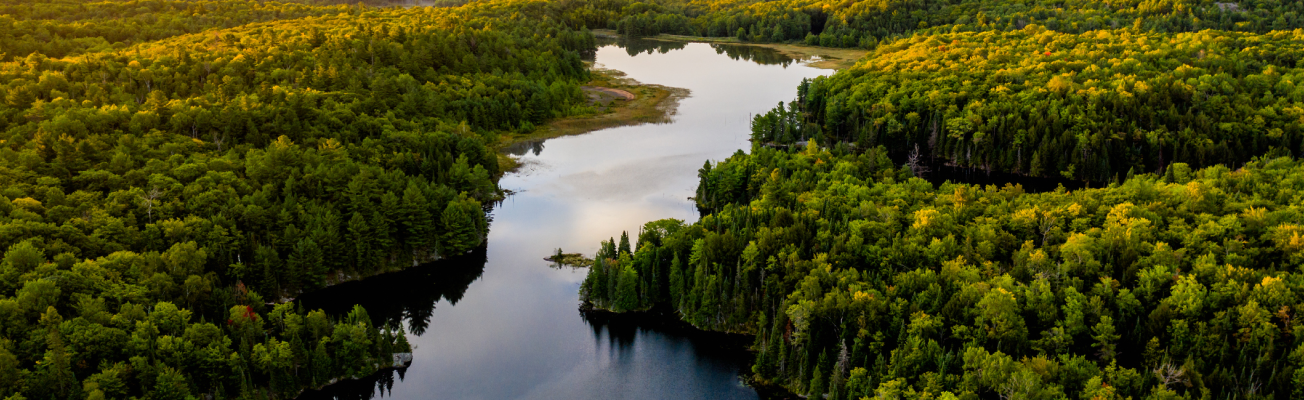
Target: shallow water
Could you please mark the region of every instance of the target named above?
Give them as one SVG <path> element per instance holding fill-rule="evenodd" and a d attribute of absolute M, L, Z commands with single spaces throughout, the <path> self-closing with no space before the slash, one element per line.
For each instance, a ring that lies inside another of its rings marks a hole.
<path fill-rule="evenodd" d="M 405 326 L 416 349 L 412 366 L 403 371 L 332 386 L 325 391 L 306 393 L 304 398 L 493 399 L 755 399 L 758 393 L 741 383 L 739 374 L 750 366 L 750 355 L 731 340 L 648 324 L 589 320 L 578 312 L 578 290 L 587 270 L 553 269 L 543 258 L 558 249 L 592 255 L 602 241 L 628 230 L 635 238 L 640 224 L 661 218 L 698 219 L 690 197 L 697 186 L 697 171 L 706 160 L 719 160 L 748 147 L 749 118 L 793 98 L 799 81 L 826 73 L 762 49 L 714 46 L 698 43 L 635 42 L 601 47 L 594 58 L 601 67 L 622 71 L 637 81 L 689 89 L 671 123 L 615 128 L 515 147 L 526 167 L 502 179 L 499 185 L 516 193 L 494 209 L 487 248 L 472 254 L 329 289 L 303 297 L 304 306 L 338 312 L 360 302 L 378 322 Z"/>

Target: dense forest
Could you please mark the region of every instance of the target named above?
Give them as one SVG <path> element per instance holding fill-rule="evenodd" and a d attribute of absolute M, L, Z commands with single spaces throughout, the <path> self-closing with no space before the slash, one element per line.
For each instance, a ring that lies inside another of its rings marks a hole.
<path fill-rule="evenodd" d="M 752 119 L 752 150 L 703 167 L 694 201 L 704 217 L 694 223 L 662 219 L 602 244 L 580 294 L 587 307 L 602 311 L 666 313 L 702 329 L 755 335 L 752 380 L 811 398 L 883 398 L 1280 399 L 1304 396 L 1304 354 L 1296 293 L 1304 288 L 1304 218 L 1299 207 L 1304 190 L 1304 92 L 1297 88 L 1303 39 L 1300 3 L 1271 1 L 832 1 L 662 2 L 624 6 L 611 27 L 634 36 L 667 33 L 871 50 L 855 67 L 801 83 L 796 98 Z M 987 186 L 923 180 L 940 168 L 1072 180 L 1089 188 L 1031 193 L 1019 185 Z"/>
<path fill-rule="evenodd" d="M 850 70 L 802 83 L 796 99 L 754 120 L 753 141 L 788 145 L 811 137 L 826 142 L 851 142 L 863 149 L 885 144 L 898 160 L 918 150 L 921 163 L 1108 183 L 1129 173 L 1160 172 L 1169 164 L 1180 161 L 1197 168 L 1217 164 L 1237 166 L 1260 154 L 1295 155 L 1304 150 L 1304 91 L 1295 84 L 1304 76 L 1297 63 L 1304 54 L 1304 30 L 1282 31 L 1265 34 L 1214 31 L 1174 34 L 1145 33 L 1128 30 L 1103 30 L 1080 34 L 1057 33 L 1032 24 L 1015 32 L 965 32 L 915 36 L 882 44 Z"/>
<path fill-rule="evenodd" d="M 382 317 L 380 325 L 359 306 L 328 314 L 285 302 L 306 291 L 481 248 L 488 228 L 485 207 L 503 196 L 495 182 L 502 172 L 494 148 L 501 138 L 558 117 L 589 112 L 578 86 L 589 78 L 580 56 L 595 46 L 588 31 L 530 13 L 544 2 L 515 1 L 451 8 L 394 8 L 244 1 L 19 1 L 0 5 L 0 192 L 0 398 L 287 398 L 341 378 L 361 377 L 403 361 L 391 355 L 410 351 L 399 325 Z"/>
<path fill-rule="evenodd" d="M 1030 24 L 1039 24 L 1057 32 L 1082 33 L 1095 30 L 1125 28 L 1166 33 L 1195 32 L 1207 29 L 1262 33 L 1274 30 L 1289 30 L 1304 27 L 1304 3 L 1270 0 L 1223 2 L 1207 0 L 1113 1 L 1089 0 L 1043 0 L 1021 1 L 993 0 L 947 0 L 943 1 L 887 0 L 836 1 L 814 0 L 740 1 L 700 0 L 670 0 L 661 2 L 632 3 L 615 12 L 613 28 L 630 35 L 649 36 L 663 33 L 717 37 L 734 37 L 746 41 L 779 43 L 793 41 L 829 47 L 856 47 L 873 48 L 880 40 L 918 33 L 930 34 L 961 31 L 1008 31 L 1021 29 Z"/>
<path fill-rule="evenodd" d="M 1304 391 L 1304 347 L 1298 346 L 1301 275 L 1303 265 L 1300 195 L 1304 194 L 1304 164 L 1289 158 L 1259 158 L 1234 170 L 1220 165 L 1198 170 L 1176 162 L 1164 175 L 1140 174 L 1103 188 L 1026 194 L 1019 186 L 930 185 L 889 160 L 883 147 L 860 153 L 810 146 L 799 152 L 761 148 L 703 168 L 698 196 L 708 214 L 692 225 L 669 219 L 647 223 L 632 246 L 627 236 L 604 243 L 582 289 L 582 297 L 596 306 L 615 311 L 670 310 L 699 328 L 755 334 L 755 377 L 813 397 L 826 393 L 832 398 L 1097 398 L 1291 398 Z"/>
<path fill-rule="evenodd" d="M 45 2 L 39 7 L 34 7 L 31 1 L 0 1 L 0 47 L 4 53 L 0 59 L 10 61 L 38 52 L 46 56 L 56 58 L 86 53 L 126 48 L 132 45 L 187 34 L 192 34 L 215 28 L 233 28 L 250 23 L 342 13 L 349 10 L 339 7 L 311 7 L 303 4 L 279 2 L 146 0 L 142 1 L 101 1 L 54 0 Z"/>
<path fill-rule="evenodd" d="M 855 67 L 801 84 L 795 99 L 753 119 L 751 151 L 702 168 L 695 200 L 704 217 L 692 224 L 662 219 L 601 246 L 580 296 L 599 310 L 669 312 L 699 328 L 755 335 L 753 379 L 809 396 L 907 398 L 1287 398 L 1304 396 L 1304 345 L 1299 345 L 1304 225 L 1299 207 L 1304 187 L 1304 89 L 1300 89 L 1304 5 L 1276 0 L 1030 1 L 969 0 L 919 1 L 482 0 L 473 1 L 5 0 L 0 7 L 0 399 L 290 398 L 307 389 L 396 365 L 410 348 L 398 321 L 410 311 L 330 303 L 313 310 L 292 299 L 328 286 L 443 258 L 480 257 L 488 228 L 487 206 L 501 199 L 498 145 L 553 119 L 591 113 L 579 86 L 590 78 L 581 57 L 596 46 L 589 29 L 608 28 L 633 37 L 664 33 L 871 50 Z M 1095 189 L 1027 193 L 1022 188 L 927 182 L 929 169 L 943 167 L 1088 181 Z M 448 288 L 410 296 L 457 298 L 478 271 L 416 279 Z M 745 50 L 720 48 L 732 56 L 750 58 Z"/>

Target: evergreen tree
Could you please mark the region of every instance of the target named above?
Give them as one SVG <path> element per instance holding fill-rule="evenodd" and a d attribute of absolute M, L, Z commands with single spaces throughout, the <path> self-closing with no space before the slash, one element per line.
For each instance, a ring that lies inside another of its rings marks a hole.
<path fill-rule="evenodd" d="M 402 225 L 406 240 L 405 244 L 407 248 L 414 250 L 427 248 L 433 244 L 435 228 L 431 225 L 433 221 L 427 207 L 429 202 L 414 181 L 409 181 L 407 188 L 403 192 L 401 209 Z"/>
<path fill-rule="evenodd" d="M 639 280 L 638 273 L 631 267 L 627 265 L 620 270 L 613 310 L 617 312 L 633 311 L 641 308 L 637 288 Z"/>
<path fill-rule="evenodd" d="M 622 235 L 620 241 L 618 250 L 619 254 L 631 254 L 632 252 L 630 247 L 630 243 L 629 238 L 627 231 L 622 231 Z"/>
<path fill-rule="evenodd" d="M 365 219 L 360 212 L 354 212 L 348 224 L 348 231 L 353 243 L 352 250 L 352 258 L 355 271 L 370 271 L 372 267 L 373 261 L 371 244 L 372 238 L 372 230 Z"/>

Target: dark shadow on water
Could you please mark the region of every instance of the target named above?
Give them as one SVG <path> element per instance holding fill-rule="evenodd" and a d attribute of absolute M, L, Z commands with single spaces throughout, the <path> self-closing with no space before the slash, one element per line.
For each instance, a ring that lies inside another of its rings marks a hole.
<path fill-rule="evenodd" d="M 680 50 L 684 48 L 688 42 L 671 41 L 636 38 L 630 38 L 622 36 L 617 38 L 607 37 L 600 37 L 596 38 L 596 43 L 597 47 L 602 47 L 614 45 L 626 50 L 630 56 L 636 56 L 640 54 L 664 54 L 676 50 Z M 592 58 L 587 58 L 587 60 L 592 60 Z"/>
<path fill-rule="evenodd" d="M 753 339 L 747 335 L 704 331 L 680 320 L 670 313 L 657 311 L 622 313 L 615 313 L 604 311 L 587 311 L 581 310 L 580 315 L 592 328 L 595 341 L 603 340 L 604 333 L 613 348 L 632 348 L 639 333 L 656 333 L 668 336 L 687 339 L 693 346 L 695 354 L 701 359 L 724 359 L 736 363 L 742 369 L 749 368 L 754 358 L 747 347 Z"/>
<path fill-rule="evenodd" d="M 362 305 L 376 325 L 396 328 L 406 322 L 409 333 L 422 336 L 430 323 L 430 319 L 437 302 L 442 299 L 453 305 L 461 299 L 470 284 L 483 274 L 487 258 L 487 246 L 481 246 L 468 253 L 394 272 L 333 286 L 301 296 L 297 301 L 307 310 L 321 309 L 332 315 L 344 315 L 356 304 Z"/>
<path fill-rule="evenodd" d="M 298 396 L 295 400 L 367 400 L 386 397 L 391 393 L 396 381 L 400 382 L 405 378 L 406 368 L 392 369 L 383 370 L 369 376 L 358 379 L 343 380 L 320 390 L 306 390 Z"/>
<path fill-rule="evenodd" d="M 530 153 L 537 157 L 544 149 L 544 142 L 547 140 L 532 140 L 530 141 L 526 141 L 516 142 L 506 146 L 505 151 L 509 154 L 520 157 Z"/>
<path fill-rule="evenodd" d="M 356 303 L 366 309 L 374 324 L 396 329 L 406 323 L 409 333 L 422 336 L 429 325 L 436 303 L 443 299 L 454 305 L 461 299 L 470 284 L 482 276 L 487 260 L 487 246 L 482 246 L 468 253 L 394 272 L 345 283 L 303 295 L 296 301 L 306 310 L 320 309 L 334 316 L 345 315 Z M 340 381 L 319 390 L 307 390 L 296 398 L 302 400 L 364 400 L 387 397 L 396 383 L 404 379 L 407 368 L 383 370 L 365 377 Z"/>
<path fill-rule="evenodd" d="M 722 44 L 711 44 L 718 54 L 722 54 L 734 60 L 739 60 L 748 61 L 763 65 L 779 65 L 785 68 L 799 61 L 771 48 L 744 45 Z"/>
<path fill-rule="evenodd" d="M 797 60 L 771 48 L 737 44 L 712 43 L 708 44 L 719 54 L 724 55 L 734 60 L 748 61 L 763 65 L 780 65 L 784 67 L 794 64 Z M 599 37 L 596 42 L 598 47 L 615 45 L 625 50 L 631 56 L 636 56 L 640 54 L 663 54 L 682 49 L 690 42 L 620 37 L 619 38 Z M 586 59 L 592 61 L 592 57 Z"/>
<path fill-rule="evenodd" d="M 638 335 L 663 335 L 672 340 L 685 340 L 691 347 L 695 358 L 699 360 L 717 360 L 732 364 L 740 380 L 755 390 L 762 400 L 797 399 L 795 395 L 781 387 L 764 385 L 760 386 L 750 380 L 751 366 L 756 356 L 749 350 L 749 346 L 754 340 L 751 335 L 714 332 L 701 330 L 681 320 L 672 312 L 661 309 L 642 312 L 620 313 L 582 308 L 579 315 L 591 327 L 595 346 L 600 347 L 606 341 L 614 359 L 618 361 L 631 359 L 634 355 Z"/>

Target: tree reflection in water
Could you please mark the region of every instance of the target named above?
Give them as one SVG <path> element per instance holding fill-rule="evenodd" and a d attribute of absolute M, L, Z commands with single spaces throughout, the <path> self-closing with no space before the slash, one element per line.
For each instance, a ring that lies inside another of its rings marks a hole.
<path fill-rule="evenodd" d="M 403 380 L 406 369 L 387 369 L 360 379 L 340 381 L 321 390 L 306 390 L 295 400 L 369 400 L 375 398 L 383 398 L 392 392 L 396 375 L 399 382 Z"/>
<path fill-rule="evenodd" d="M 640 54 L 665 54 L 675 50 L 680 50 L 684 48 L 688 42 L 630 38 L 623 37 L 618 39 L 608 39 L 605 43 L 609 44 L 614 43 L 621 47 L 631 56 L 636 56 Z M 600 41 L 599 46 L 605 44 Z"/>
<path fill-rule="evenodd" d="M 298 301 L 305 310 L 321 309 L 332 315 L 344 315 L 356 304 L 362 305 L 377 326 L 384 326 L 396 329 L 405 324 L 409 333 L 420 336 L 424 334 L 436 304 L 441 298 L 454 306 L 462 297 L 470 284 L 482 275 L 487 261 L 486 246 L 482 246 L 469 253 L 399 271 L 368 278 L 364 280 L 345 283 L 303 295 Z"/>
<path fill-rule="evenodd" d="M 343 316 L 357 303 L 364 307 L 376 325 L 398 329 L 405 326 L 412 335 L 422 336 L 428 327 L 436 304 L 442 299 L 453 306 L 462 298 L 469 285 L 482 276 L 487 260 L 486 246 L 482 246 L 469 253 L 387 274 L 371 277 L 361 281 L 348 282 L 304 295 L 297 300 L 305 310 L 321 309 L 333 316 Z M 307 390 L 297 398 L 303 400 L 367 400 L 391 393 L 396 380 L 403 381 L 406 369 L 389 369 L 359 379 L 341 381 L 320 390 Z"/>
<path fill-rule="evenodd" d="M 746 348 L 751 342 L 750 336 L 705 331 L 699 330 L 664 311 L 641 312 L 618 314 L 602 311 L 580 311 L 580 315 L 592 329 L 595 346 L 601 348 L 605 339 L 612 353 L 612 359 L 619 361 L 629 359 L 633 354 L 637 336 L 642 335 L 662 335 L 668 340 L 684 340 L 690 347 L 698 360 L 728 360 L 740 367 L 739 374 L 746 374 L 754 355 Z"/>
<path fill-rule="evenodd" d="M 743 45 L 723 44 L 710 44 L 717 54 L 722 54 L 735 60 L 740 60 L 749 61 L 763 65 L 779 65 L 786 68 L 799 60 L 797 60 L 774 49 L 763 47 Z"/>
<path fill-rule="evenodd" d="M 708 44 L 719 54 L 723 54 L 734 60 L 750 61 L 763 65 L 779 65 L 785 67 L 799 61 L 772 48 L 735 44 L 712 43 Z M 615 44 L 623 48 L 629 55 L 634 56 L 641 54 L 663 54 L 682 49 L 690 42 L 666 40 L 628 38 L 623 37 L 618 39 L 607 38 L 599 39 L 599 45 Z"/>

